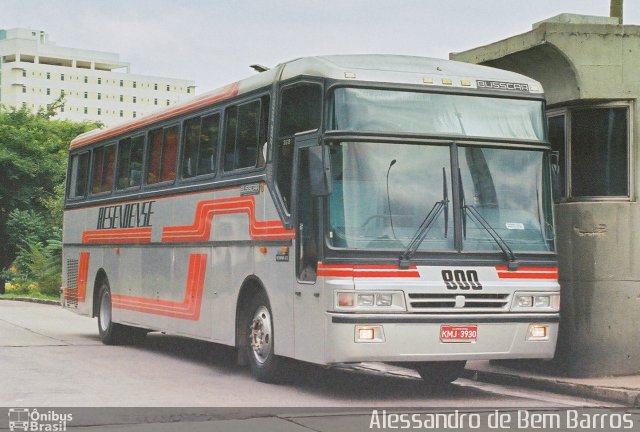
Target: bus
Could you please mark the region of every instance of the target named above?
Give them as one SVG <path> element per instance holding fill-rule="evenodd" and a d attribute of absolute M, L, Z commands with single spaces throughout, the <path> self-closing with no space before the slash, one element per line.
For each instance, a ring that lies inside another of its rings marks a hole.
<path fill-rule="evenodd" d="M 427 384 L 449 383 L 459 377 L 468 359 L 552 359 L 556 346 L 560 301 L 552 206 L 552 164 L 544 117 L 544 95 L 540 84 L 524 76 L 491 68 L 438 59 L 392 55 L 336 55 L 295 59 L 165 110 L 117 126 L 80 135 L 70 143 L 64 217 L 62 304 L 69 310 L 98 319 L 98 331 L 104 344 L 128 343 L 153 330 L 236 347 L 240 364 L 248 365 L 257 381 L 272 382 L 282 377 L 287 358 L 322 365 L 383 361 L 416 369 Z"/>

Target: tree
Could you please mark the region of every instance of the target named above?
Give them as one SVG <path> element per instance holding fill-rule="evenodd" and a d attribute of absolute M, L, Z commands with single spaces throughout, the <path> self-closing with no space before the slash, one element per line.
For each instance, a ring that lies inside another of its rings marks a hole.
<path fill-rule="evenodd" d="M 7 110 L 0 106 L 0 270 L 8 268 L 16 258 L 21 238 L 33 238 L 37 242 L 43 242 L 40 220 L 45 221 L 45 232 L 55 236 L 59 236 L 62 219 L 62 197 L 66 172 L 68 143 L 79 134 L 100 126 L 100 123 L 86 122 L 82 123 L 53 119 L 56 109 L 63 105 L 63 99 L 58 99 L 46 110 L 41 110 L 35 115 L 25 108 L 18 109 L 12 108 Z M 5 286 L 0 280 L 0 290 Z M 12 223 L 8 224 L 13 211 Z"/>

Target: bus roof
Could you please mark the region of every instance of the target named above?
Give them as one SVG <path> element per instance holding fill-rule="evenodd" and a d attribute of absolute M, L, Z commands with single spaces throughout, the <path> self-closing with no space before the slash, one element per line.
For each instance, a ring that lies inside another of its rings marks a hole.
<path fill-rule="evenodd" d="M 70 143 L 70 149 L 75 149 L 106 140 L 179 116 L 256 89 L 265 87 L 276 81 L 285 80 L 299 76 L 312 76 L 332 79 L 421 85 L 438 87 L 476 89 L 478 80 L 495 82 L 525 84 L 531 93 L 542 94 L 542 87 L 538 82 L 520 74 L 479 65 L 441 59 L 399 55 L 369 55 L 336 55 L 299 58 L 278 65 L 274 68 L 221 88 L 208 92 L 184 102 L 140 118 L 105 129 L 97 129 L 80 135 Z"/>

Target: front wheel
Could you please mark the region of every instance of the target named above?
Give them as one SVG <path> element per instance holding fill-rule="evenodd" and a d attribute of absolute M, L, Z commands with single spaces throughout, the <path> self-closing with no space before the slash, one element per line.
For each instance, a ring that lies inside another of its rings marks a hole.
<path fill-rule="evenodd" d="M 422 362 L 414 365 L 415 370 L 419 373 L 425 383 L 429 385 L 439 386 L 451 383 L 457 379 L 462 373 L 466 365 L 466 361 L 445 361 L 443 362 Z"/>
<path fill-rule="evenodd" d="M 274 351 L 274 334 L 272 314 L 268 300 L 265 294 L 262 292 L 255 296 L 249 306 L 249 320 L 248 324 L 249 328 L 248 359 L 252 374 L 258 381 L 269 383 L 277 382 L 280 378 L 278 372 L 279 360 Z"/>

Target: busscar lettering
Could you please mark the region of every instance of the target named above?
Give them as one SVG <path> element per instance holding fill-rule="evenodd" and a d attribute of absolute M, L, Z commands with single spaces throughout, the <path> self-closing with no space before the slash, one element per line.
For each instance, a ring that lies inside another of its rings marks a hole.
<path fill-rule="evenodd" d="M 509 91 L 528 92 L 530 91 L 528 84 L 497 81 L 481 80 L 477 80 L 477 87 L 480 88 Z"/>
<path fill-rule="evenodd" d="M 99 208 L 97 224 L 97 229 L 117 229 L 128 228 L 151 227 L 151 216 L 153 213 L 153 203 L 156 201 L 147 201 L 120 205 L 108 206 Z"/>

